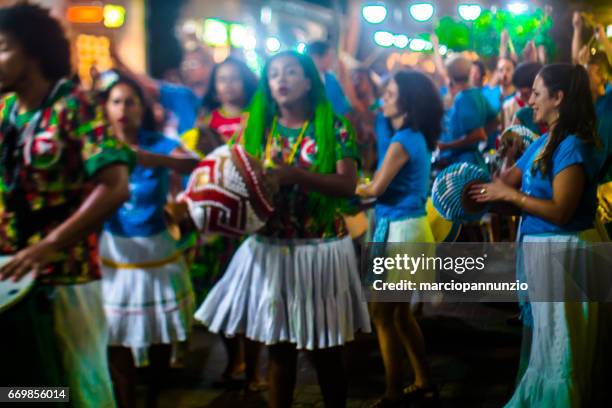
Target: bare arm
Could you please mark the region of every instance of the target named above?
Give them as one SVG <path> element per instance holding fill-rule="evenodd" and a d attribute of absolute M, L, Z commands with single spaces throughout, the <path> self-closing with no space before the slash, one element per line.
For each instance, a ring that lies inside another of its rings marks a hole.
<path fill-rule="evenodd" d="M 449 87 L 450 85 L 450 80 L 446 68 L 439 51 L 439 41 L 438 37 L 434 34 L 430 36 L 433 47 L 433 61 L 435 65 L 437 71 L 441 77 L 443 81 L 444 86 Z"/>
<path fill-rule="evenodd" d="M 298 184 L 308 189 L 332 196 L 339 197 L 348 197 L 354 194 L 357 182 L 357 167 L 354 160 L 347 158 L 337 162 L 335 174 L 324 174 L 316 173 L 300 168 L 279 164 L 267 173 L 277 179 L 280 185 L 285 185 Z"/>
<path fill-rule="evenodd" d="M 572 63 L 578 64 L 580 51 L 582 47 L 582 42 L 581 35 L 582 37 L 583 20 L 579 11 L 575 11 L 572 18 L 573 30 L 571 47 Z"/>
<path fill-rule="evenodd" d="M 555 176 L 552 184 L 553 196 L 551 200 L 541 199 L 529 196 L 507 185 L 498 178 L 492 183 L 476 185 L 471 189 L 470 194 L 477 202 L 500 201 L 508 202 L 522 209 L 523 211 L 551 222 L 557 225 L 566 225 L 575 213 L 584 190 L 586 179 L 584 170 L 581 165 L 577 164 L 567 167 Z"/>
<path fill-rule="evenodd" d="M 481 127 L 473 130 L 461 138 L 459 139 L 444 143 L 442 142 L 438 143 L 439 150 L 456 149 L 461 148 L 467 146 L 469 146 L 482 141 L 486 141 L 487 137 L 483 127 Z"/>
<path fill-rule="evenodd" d="M 388 151 L 386 153 L 380 168 L 375 174 L 373 180 L 369 184 L 357 186 L 357 194 L 364 197 L 377 197 L 383 194 L 400 170 L 409 160 L 409 155 L 400 143 L 395 142 L 390 144 Z"/>
<path fill-rule="evenodd" d="M 94 179 L 95 185 L 93 189 L 80 206 L 77 211 L 56 228 L 39 242 L 26 248 L 15 255 L 10 262 L 0 270 L 0 279 L 5 279 L 12 276 L 15 281 L 30 271 L 41 272 L 44 267 L 53 260 L 58 253 L 100 226 L 107 217 L 129 198 L 129 172 L 127 166 L 120 164 L 113 164 L 99 170 Z"/>
<path fill-rule="evenodd" d="M 192 172 L 199 162 L 199 158 L 194 154 L 185 150 L 181 147 L 177 147 L 168 155 L 163 155 L 149 152 L 140 149 L 136 149 L 138 165 L 139 164 L 145 167 L 164 167 L 179 173 L 188 174 Z"/>

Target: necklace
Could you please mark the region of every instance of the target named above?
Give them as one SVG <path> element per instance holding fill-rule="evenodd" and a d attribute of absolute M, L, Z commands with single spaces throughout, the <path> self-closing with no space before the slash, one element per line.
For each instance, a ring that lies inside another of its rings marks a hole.
<path fill-rule="evenodd" d="M 277 139 L 280 145 L 280 134 L 276 132 L 276 130 L 278 119 L 276 115 L 273 120 L 272 127 L 267 139 L 265 155 L 264 167 L 269 168 L 274 167 L 274 162 L 271 156 L 271 150 L 273 139 Z M 291 152 L 285 164 L 292 165 L 304 137 L 307 127 L 308 129 L 309 122 L 310 121 L 306 120 L 303 125 L 298 136 L 291 149 Z"/>

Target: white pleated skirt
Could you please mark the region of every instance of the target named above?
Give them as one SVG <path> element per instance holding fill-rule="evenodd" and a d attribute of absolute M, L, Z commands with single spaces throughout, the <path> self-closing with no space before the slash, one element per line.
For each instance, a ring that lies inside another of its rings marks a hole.
<path fill-rule="evenodd" d="M 231 336 L 244 333 L 250 339 L 270 345 L 285 342 L 294 343 L 298 349 L 312 350 L 339 346 L 353 340 L 356 332 L 370 332 L 371 328 L 366 302 L 363 294 L 353 245 L 350 237 L 331 240 L 274 240 L 256 236 L 247 239 L 236 252 L 222 279 L 215 285 L 195 315 L 196 319 L 206 325 L 210 331 Z"/>
<path fill-rule="evenodd" d="M 175 344 L 188 339 L 193 319 L 194 298 L 188 269 L 174 241 L 166 231 L 150 237 L 121 237 L 104 230 L 100 239 L 100 254 L 102 265 L 104 306 L 109 328 L 109 345 L 131 348 L 136 366 L 144 366 L 148 364 L 147 347 L 158 344 Z"/>

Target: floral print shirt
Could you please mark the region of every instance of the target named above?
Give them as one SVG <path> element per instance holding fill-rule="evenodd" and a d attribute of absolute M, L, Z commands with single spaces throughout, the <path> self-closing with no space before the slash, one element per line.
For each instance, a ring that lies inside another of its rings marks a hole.
<path fill-rule="evenodd" d="M 283 186 L 276 196 L 274 213 L 265 226 L 258 234 L 266 237 L 288 239 L 336 238 L 345 236 L 347 232 L 346 227 L 339 208 L 336 208 L 332 223 L 322 223 L 320 217 L 308 209 L 308 201 L 309 191 L 304 187 L 297 185 Z M 335 162 L 348 158 L 358 161 L 359 156 L 354 135 L 341 120 L 337 119 L 334 124 L 336 137 Z M 277 124 L 276 131 L 281 137 L 274 137 L 270 152 L 272 158 L 281 159 L 286 163 L 290 156 L 301 132 L 301 128 L 293 129 Z M 316 137 L 314 133 L 314 125 L 309 122 L 292 164 L 307 170 L 313 166 L 317 153 Z"/>
<path fill-rule="evenodd" d="M 37 111 L 17 115 L 17 95 L 8 95 L 0 100 L 0 253 L 13 254 L 27 246 L 39 241 L 76 211 L 93 186 L 92 179 L 98 170 L 110 164 L 119 163 L 130 165 L 134 162 L 134 154 L 128 147 L 113 136 L 103 114 L 102 107 L 94 103 L 92 98 L 70 81 L 62 81 Z M 97 254 L 97 234 L 91 233 L 64 250 L 39 279 L 44 284 L 74 284 L 87 282 L 100 278 Z"/>

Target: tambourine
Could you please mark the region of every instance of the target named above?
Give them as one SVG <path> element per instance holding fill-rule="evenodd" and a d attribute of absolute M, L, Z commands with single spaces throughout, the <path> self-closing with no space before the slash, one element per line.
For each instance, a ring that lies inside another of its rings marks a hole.
<path fill-rule="evenodd" d="M 274 180 L 265 176 L 261 162 L 248 154 L 242 146 L 238 145 L 229 146 L 223 145 L 204 158 L 191 174 L 185 191 L 179 195 L 177 203 L 173 203 L 165 208 L 165 213 L 168 229 L 174 237 L 180 236 L 192 226 L 201 234 L 219 234 L 235 237 L 253 233 L 263 227 L 274 210 L 273 197 L 278 188 Z"/>
<path fill-rule="evenodd" d="M 444 218 L 451 221 L 466 222 L 476 221 L 482 217 L 488 208 L 486 204 L 478 203 L 469 197 L 469 192 L 471 185 L 479 183 L 486 183 L 490 181 L 490 177 L 487 171 L 471 163 L 464 162 L 454 164 L 441 171 L 436 177 L 433 183 L 432 190 L 432 201 L 435 208 L 440 214 Z"/>
<path fill-rule="evenodd" d="M 4 312 L 17 303 L 31 290 L 34 285 L 35 281 L 34 273 L 29 273 L 21 278 L 18 282 L 14 282 L 11 280 L 6 280 L 0 281 L 0 313 Z M 12 257 L 10 256 L 0 256 L 0 267 L 1 267 L 8 263 Z"/>

